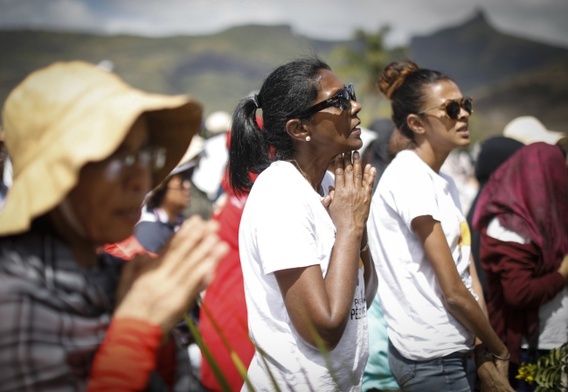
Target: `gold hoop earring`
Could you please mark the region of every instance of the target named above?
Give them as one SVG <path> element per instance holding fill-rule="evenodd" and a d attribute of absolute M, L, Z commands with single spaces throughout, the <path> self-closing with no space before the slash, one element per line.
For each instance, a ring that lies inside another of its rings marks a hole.
<path fill-rule="evenodd" d="M 308 143 L 311 139 L 311 138 L 308 134 L 308 137 L 307 135 L 305 139 Z"/>

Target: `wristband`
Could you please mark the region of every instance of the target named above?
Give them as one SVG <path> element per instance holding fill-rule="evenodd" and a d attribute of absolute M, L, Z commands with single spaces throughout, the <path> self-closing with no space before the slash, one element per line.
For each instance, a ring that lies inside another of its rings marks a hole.
<path fill-rule="evenodd" d="M 490 355 L 494 358 L 498 360 L 504 361 L 508 361 L 510 358 L 510 352 L 507 352 L 507 355 L 504 357 L 499 356 L 493 353 L 489 352 Z"/>

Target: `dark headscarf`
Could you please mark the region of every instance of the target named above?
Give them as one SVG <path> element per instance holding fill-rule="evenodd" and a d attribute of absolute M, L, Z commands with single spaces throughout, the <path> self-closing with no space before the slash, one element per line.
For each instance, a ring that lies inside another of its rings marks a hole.
<path fill-rule="evenodd" d="M 480 195 L 486 183 L 489 179 L 492 173 L 496 170 L 516 152 L 525 145 L 514 139 L 502 136 L 495 136 L 487 139 L 482 143 L 480 151 L 476 161 L 475 170 L 475 176 L 479 183 L 479 189 L 467 215 L 467 220 L 471 230 L 472 246 L 472 255 L 474 260 L 481 285 L 485 291 L 486 281 L 485 274 L 480 262 L 479 256 L 480 240 L 480 234 L 473 226 L 473 217 L 478 201 Z"/>
<path fill-rule="evenodd" d="M 475 167 L 475 175 L 480 185 L 484 185 L 489 179 L 492 173 L 498 168 L 510 157 L 524 145 L 524 144 L 514 139 L 502 136 L 494 136 L 484 141 L 477 159 Z"/>
<path fill-rule="evenodd" d="M 564 153 L 560 147 L 540 142 L 523 147 L 509 159 L 492 175 L 481 193 L 473 219 L 473 226 L 479 231 L 489 223 L 492 218 L 497 217 L 501 225 L 525 238 L 529 238 L 534 244 L 540 248 L 543 256 L 543 262 L 537 267 L 540 275 L 547 273 L 558 268 L 564 255 L 568 253 L 568 170 Z"/>

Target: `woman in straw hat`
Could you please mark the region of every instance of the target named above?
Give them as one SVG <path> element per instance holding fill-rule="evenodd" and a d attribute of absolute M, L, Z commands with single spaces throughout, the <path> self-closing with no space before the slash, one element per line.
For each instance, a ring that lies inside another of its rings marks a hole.
<path fill-rule="evenodd" d="M 156 260 L 136 259 L 122 266 L 121 261 L 97 250 L 102 244 L 118 242 L 129 236 L 140 217 L 141 205 L 148 190 L 159 183 L 179 161 L 200 126 L 202 107 L 188 96 L 165 96 L 145 93 L 128 86 L 115 75 L 84 62 L 55 63 L 31 74 L 9 94 L 3 109 L 3 123 L 7 148 L 13 163 L 14 179 L 0 218 L 0 390 L 100 390 L 189 389 L 187 373 L 181 361 L 175 367 L 156 364 L 159 348 L 173 356 L 165 357 L 166 365 L 176 359 L 165 337 L 189 308 L 195 296 L 211 279 L 216 263 L 227 252 L 226 244 L 218 241 L 215 224 L 196 218 L 187 221 Z"/>

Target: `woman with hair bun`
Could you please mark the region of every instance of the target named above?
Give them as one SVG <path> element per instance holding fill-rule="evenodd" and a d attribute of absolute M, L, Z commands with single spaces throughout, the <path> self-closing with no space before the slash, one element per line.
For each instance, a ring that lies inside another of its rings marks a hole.
<path fill-rule="evenodd" d="M 388 328 L 390 369 L 403 391 L 470 391 L 465 363 L 475 345 L 479 379 L 482 387 L 490 387 L 494 390 L 510 391 L 506 376 L 508 367 L 509 351 L 489 325 L 483 294 L 471 255 L 470 232 L 460 205 L 457 189 L 451 177 L 439 172 L 443 163 L 453 149 L 466 147 L 470 144 L 468 124 L 473 102 L 471 98 L 463 96 L 457 84 L 450 78 L 437 71 L 419 68 L 413 61 L 403 60 L 388 65 L 380 76 L 379 89 L 391 101 L 393 121 L 402 134 L 411 140 L 408 148 L 400 152 L 386 169 L 382 176 L 372 200 L 368 229 L 370 249 L 380 277 L 379 294 Z"/>
<path fill-rule="evenodd" d="M 362 146 L 359 113 L 361 109 L 351 85 L 346 85 L 318 58 L 309 58 L 290 62 L 279 67 L 268 76 L 257 95 L 242 100 L 234 112 L 229 158 L 229 171 L 232 188 L 241 193 L 250 191 L 239 228 L 239 246 L 250 334 L 256 350 L 248 370 L 248 383 L 243 388 L 251 387 L 258 391 L 360 391 L 363 372 L 368 356 L 368 337 L 366 312 L 376 292 L 377 283 L 374 265 L 369 255 L 365 230 L 376 171 L 369 165 L 363 167 L 357 150 Z M 256 120 L 256 109 L 262 109 L 263 125 L 261 130 Z M 260 173 L 251 188 L 250 172 Z M 335 178 L 327 170 L 333 161 Z"/>

